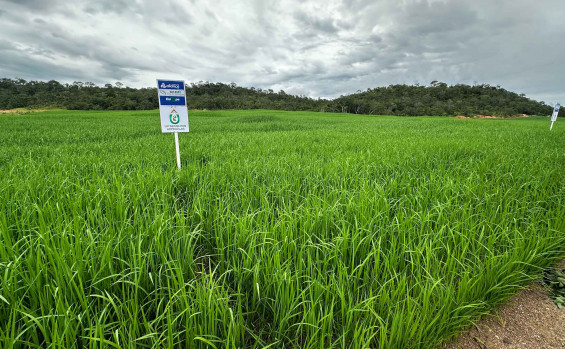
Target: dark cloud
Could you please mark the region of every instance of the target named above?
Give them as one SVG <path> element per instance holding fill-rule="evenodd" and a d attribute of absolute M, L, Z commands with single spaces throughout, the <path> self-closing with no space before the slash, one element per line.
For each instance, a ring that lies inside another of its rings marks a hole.
<path fill-rule="evenodd" d="M 90 14 L 95 15 L 99 13 L 107 13 L 126 14 L 137 13 L 141 12 L 139 4 L 137 2 L 128 0 L 99 0 L 89 3 L 84 9 L 84 11 Z"/>
<path fill-rule="evenodd" d="M 81 67 L 63 66 L 57 62 L 49 59 L 44 59 L 38 56 L 29 55 L 25 52 L 14 50 L 5 50 L 0 48 L 2 56 L 2 63 L 0 66 L 0 76 L 17 77 L 29 80 L 52 80 L 54 75 L 60 80 L 66 81 L 83 80 L 88 80 L 90 74 L 84 72 Z"/>
<path fill-rule="evenodd" d="M 332 18 L 328 17 L 319 17 L 315 14 L 309 13 L 303 11 L 299 11 L 294 14 L 294 18 L 298 21 L 298 25 L 304 29 L 302 30 L 312 30 L 316 32 L 324 33 L 329 34 L 333 34 L 337 33 L 339 29 Z"/>
<path fill-rule="evenodd" d="M 405 32 L 420 37 L 432 34 L 442 34 L 448 32 L 461 32 L 467 30 L 478 22 L 478 16 L 476 10 L 471 9 L 466 3 L 456 2 L 436 2 L 430 3 L 425 1 L 421 1 L 405 8 L 400 17 L 401 23 L 396 29 L 404 29 Z"/>
<path fill-rule="evenodd" d="M 45 12 L 50 12 L 58 8 L 65 1 L 61 0 L 2 0 L 7 3 L 10 3 L 19 7 L 20 8 L 24 8 L 32 12 L 38 11 L 39 10 Z"/>
<path fill-rule="evenodd" d="M 474 82 L 496 84 L 542 100 L 553 101 L 565 93 L 561 80 L 565 68 L 561 63 L 565 48 L 557 44 L 565 32 L 562 16 L 565 6 L 560 0 L 549 0 L 541 4 L 526 0 L 477 1 L 453 0 L 331 0 L 302 2 L 297 0 L 250 0 L 245 2 L 193 0 L 186 2 L 168 0 L 154 1 L 107 0 L 97 1 L 27 0 L 0 0 L 2 27 L 0 34 L 0 76 L 69 81 L 81 80 L 102 83 L 120 80 L 130 86 L 151 86 L 156 77 L 184 78 L 189 81 L 232 81 L 244 85 L 328 97 L 395 83 L 428 83 L 434 79 L 452 84 Z"/>

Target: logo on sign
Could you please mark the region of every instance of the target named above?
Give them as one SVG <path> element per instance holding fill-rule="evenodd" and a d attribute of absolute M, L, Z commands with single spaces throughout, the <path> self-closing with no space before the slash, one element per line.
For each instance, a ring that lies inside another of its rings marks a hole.
<path fill-rule="evenodd" d="M 162 83 L 160 86 L 160 88 L 173 88 L 180 89 L 180 84 L 174 84 L 170 83 L 168 84 Z"/>
<path fill-rule="evenodd" d="M 178 124 L 180 121 L 180 117 L 178 113 L 175 109 L 172 109 L 170 114 L 169 117 L 171 123 L 174 124 Z"/>

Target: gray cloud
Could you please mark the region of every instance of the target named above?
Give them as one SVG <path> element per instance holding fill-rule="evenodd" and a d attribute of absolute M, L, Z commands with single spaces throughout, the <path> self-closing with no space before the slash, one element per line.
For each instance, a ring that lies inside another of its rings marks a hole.
<path fill-rule="evenodd" d="M 320 33 L 329 34 L 336 34 L 339 29 L 331 17 L 327 17 L 323 18 L 316 16 L 316 14 L 303 11 L 298 11 L 294 14 L 294 18 L 298 23 L 298 25 L 304 29 L 309 30 Z"/>
<path fill-rule="evenodd" d="M 0 76 L 30 79 L 55 79 L 67 82 L 79 80 L 102 84 L 119 80 L 130 86 L 144 87 L 153 85 L 156 77 L 182 78 L 188 81 L 220 81 L 324 97 L 330 97 L 394 83 L 426 84 L 435 79 L 451 84 L 480 82 L 501 86 L 552 103 L 565 95 L 561 80 L 565 67 L 561 63 L 565 48 L 557 42 L 565 33 L 563 19 L 565 4 L 557 0 L 549 0 L 540 4 L 527 0 L 476 1 L 456 0 L 332 0 L 301 2 L 297 0 L 250 0 L 238 2 L 227 0 L 212 2 L 193 0 L 189 2 L 136 0 L 69 1 L 55 0 L 0 0 L 0 15 L 3 25 L 0 35 Z"/>
<path fill-rule="evenodd" d="M 88 13 L 93 15 L 109 13 L 114 13 L 122 15 L 125 15 L 133 13 L 140 13 L 141 9 L 139 3 L 134 1 L 124 0 L 100 0 L 88 3 L 84 8 L 84 11 Z"/>

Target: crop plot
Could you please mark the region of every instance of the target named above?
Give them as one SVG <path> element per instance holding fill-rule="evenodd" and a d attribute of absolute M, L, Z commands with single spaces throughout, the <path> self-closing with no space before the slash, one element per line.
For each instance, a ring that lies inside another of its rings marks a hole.
<path fill-rule="evenodd" d="M 0 346 L 6 348 L 48 347 L 217 348 L 429 348 L 436 346 L 518 290 L 519 286 L 565 254 L 565 133 L 558 127 L 549 134 L 546 118 L 463 120 L 435 117 L 408 118 L 259 110 L 191 112 L 191 132 L 180 138 L 183 167 L 177 171 L 171 138 L 161 135 L 157 112 L 87 112 L 53 111 L 21 115 L 0 115 Z"/>

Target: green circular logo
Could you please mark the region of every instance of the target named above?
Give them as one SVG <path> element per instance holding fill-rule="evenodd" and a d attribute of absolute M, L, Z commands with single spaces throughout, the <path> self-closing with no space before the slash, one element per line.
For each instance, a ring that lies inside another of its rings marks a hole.
<path fill-rule="evenodd" d="M 180 117 L 178 113 L 175 113 L 177 112 L 173 110 L 169 116 L 171 124 L 178 124 L 180 121 Z"/>

